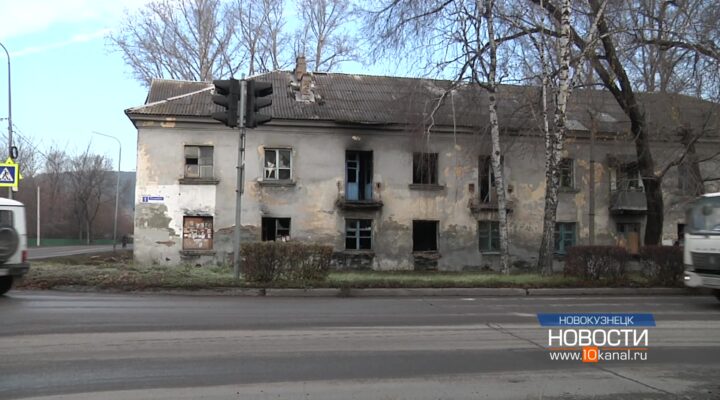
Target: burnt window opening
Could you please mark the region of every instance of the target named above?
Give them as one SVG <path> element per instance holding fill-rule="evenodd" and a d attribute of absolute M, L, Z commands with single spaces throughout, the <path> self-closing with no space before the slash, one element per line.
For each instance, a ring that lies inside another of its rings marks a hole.
<path fill-rule="evenodd" d="M 499 221 L 480 221 L 478 224 L 479 250 L 482 252 L 499 252 L 500 248 Z"/>
<path fill-rule="evenodd" d="M 346 219 L 346 241 L 345 248 L 348 250 L 368 250 L 372 249 L 372 220 L 366 219 Z"/>
<path fill-rule="evenodd" d="M 183 219 L 183 250 L 211 250 L 213 247 L 213 217 L 203 216 L 185 216 Z"/>
<path fill-rule="evenodd" d="M 371 201 L 373 198 L 372 194 L 373 168 L 373 153 L 370 151 L 346 151 L 346 187 L 345 196 L 347 201 Z"/>
<path fill-rule="evenodd" d="M 291 219 L 289 218 L 262 217 L 262 241 L 286 241 L 290 239 L 290 233 Z"/>
<path fill-rule="evenodd" d="M 479 161 L 479 175 L 478 173 L 479 180 L 478 185 L 480 202 L 485 203 L 492 203 L 496 198 L 495 179 L 492 164 L 491 156 L 486 155 L 484 156 L 480 156 Z"/>
<path fill-rule="evenodd" d="M 436 185 L 438 181 L 438 153 L 413 153 L 413 184 L 427 184 Z"/>
<path fill-rule="evenodd" d="M 574 160 L 569 158 L 564 158 L 560 160 L 558 167 L 559 171 L 559 187 L 565 189 L 574 189 Z"/>
<path fill-rule="evenodd" d="M 620 165 L 617 169 L 617 177 L 615 186 L 617 190 L 624 191 L 643 191 L 644 188 L 639 169 L 637 163 L 632 162 Z"/>
<path fill-rule="evenodd" d="M 292 149 L 265 149 L 264 170 L 264 180 L 292 180 Z"/>
<path fill-rule="evenodd" d="M 421 252 L 424 251 L 437 251 L 438 221 L 414 220 L 413 223 L 413 251 Z"/>
<path fill-rule="evenodd" d="M 213 146 L 185 146 L 184 150 L 185 162 L 185 178 L 213 178 Z"/>

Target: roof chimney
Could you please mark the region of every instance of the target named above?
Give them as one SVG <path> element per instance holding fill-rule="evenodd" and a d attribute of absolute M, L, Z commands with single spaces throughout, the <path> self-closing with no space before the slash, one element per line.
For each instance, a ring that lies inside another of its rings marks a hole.
<path fill-rule="evenodd" d="M 302 77 L 307 73 L 307 64 L 304 55 L 301 55 L 296 58 L 296 66 L 294 72 L 295 78 L 297 81 L 301 81 Z"/>

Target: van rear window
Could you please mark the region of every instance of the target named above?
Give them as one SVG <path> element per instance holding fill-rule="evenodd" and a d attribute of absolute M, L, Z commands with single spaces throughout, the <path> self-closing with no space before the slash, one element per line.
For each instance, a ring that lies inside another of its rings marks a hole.
<path fill-rule="evenodd" d="M 13 215 L 12 211 L 8 210 L 0 210 L 0 226 L 13 226 Z"/>

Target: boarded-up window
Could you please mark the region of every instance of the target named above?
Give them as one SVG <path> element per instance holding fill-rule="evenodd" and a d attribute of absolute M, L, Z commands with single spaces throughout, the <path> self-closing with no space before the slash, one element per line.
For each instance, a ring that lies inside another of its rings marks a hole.
<path fill-rule="evenodd" d="M 625 248 L 630 254 L 638 254 L 640 246 L 640 223 L 617 223 L 618 241 L 618 245 Z"/>
<path fill-rule="evenodd" d="M 185 146 L 185 178 L 213 178 L 213 146 Z"/>
<path fill-rule="evenodd" d="M 213 217 L 197 216 L 185 216 L 183 222 L 183 249 L 188 250 L 211 250 L 213 247 Z"/>

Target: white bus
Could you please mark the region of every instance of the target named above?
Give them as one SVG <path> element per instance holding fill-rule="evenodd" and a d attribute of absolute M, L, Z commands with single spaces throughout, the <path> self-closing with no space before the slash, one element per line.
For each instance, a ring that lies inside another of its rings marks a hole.
<path fill-rule="evenodd" d="M 693 202 L 687 211 L 684 239 L 684 263 L 685 267 L 684 280 L 686 286 L 711 288 L 716 297 L 720 300 L 720 192 L 704 195 Z"/>

